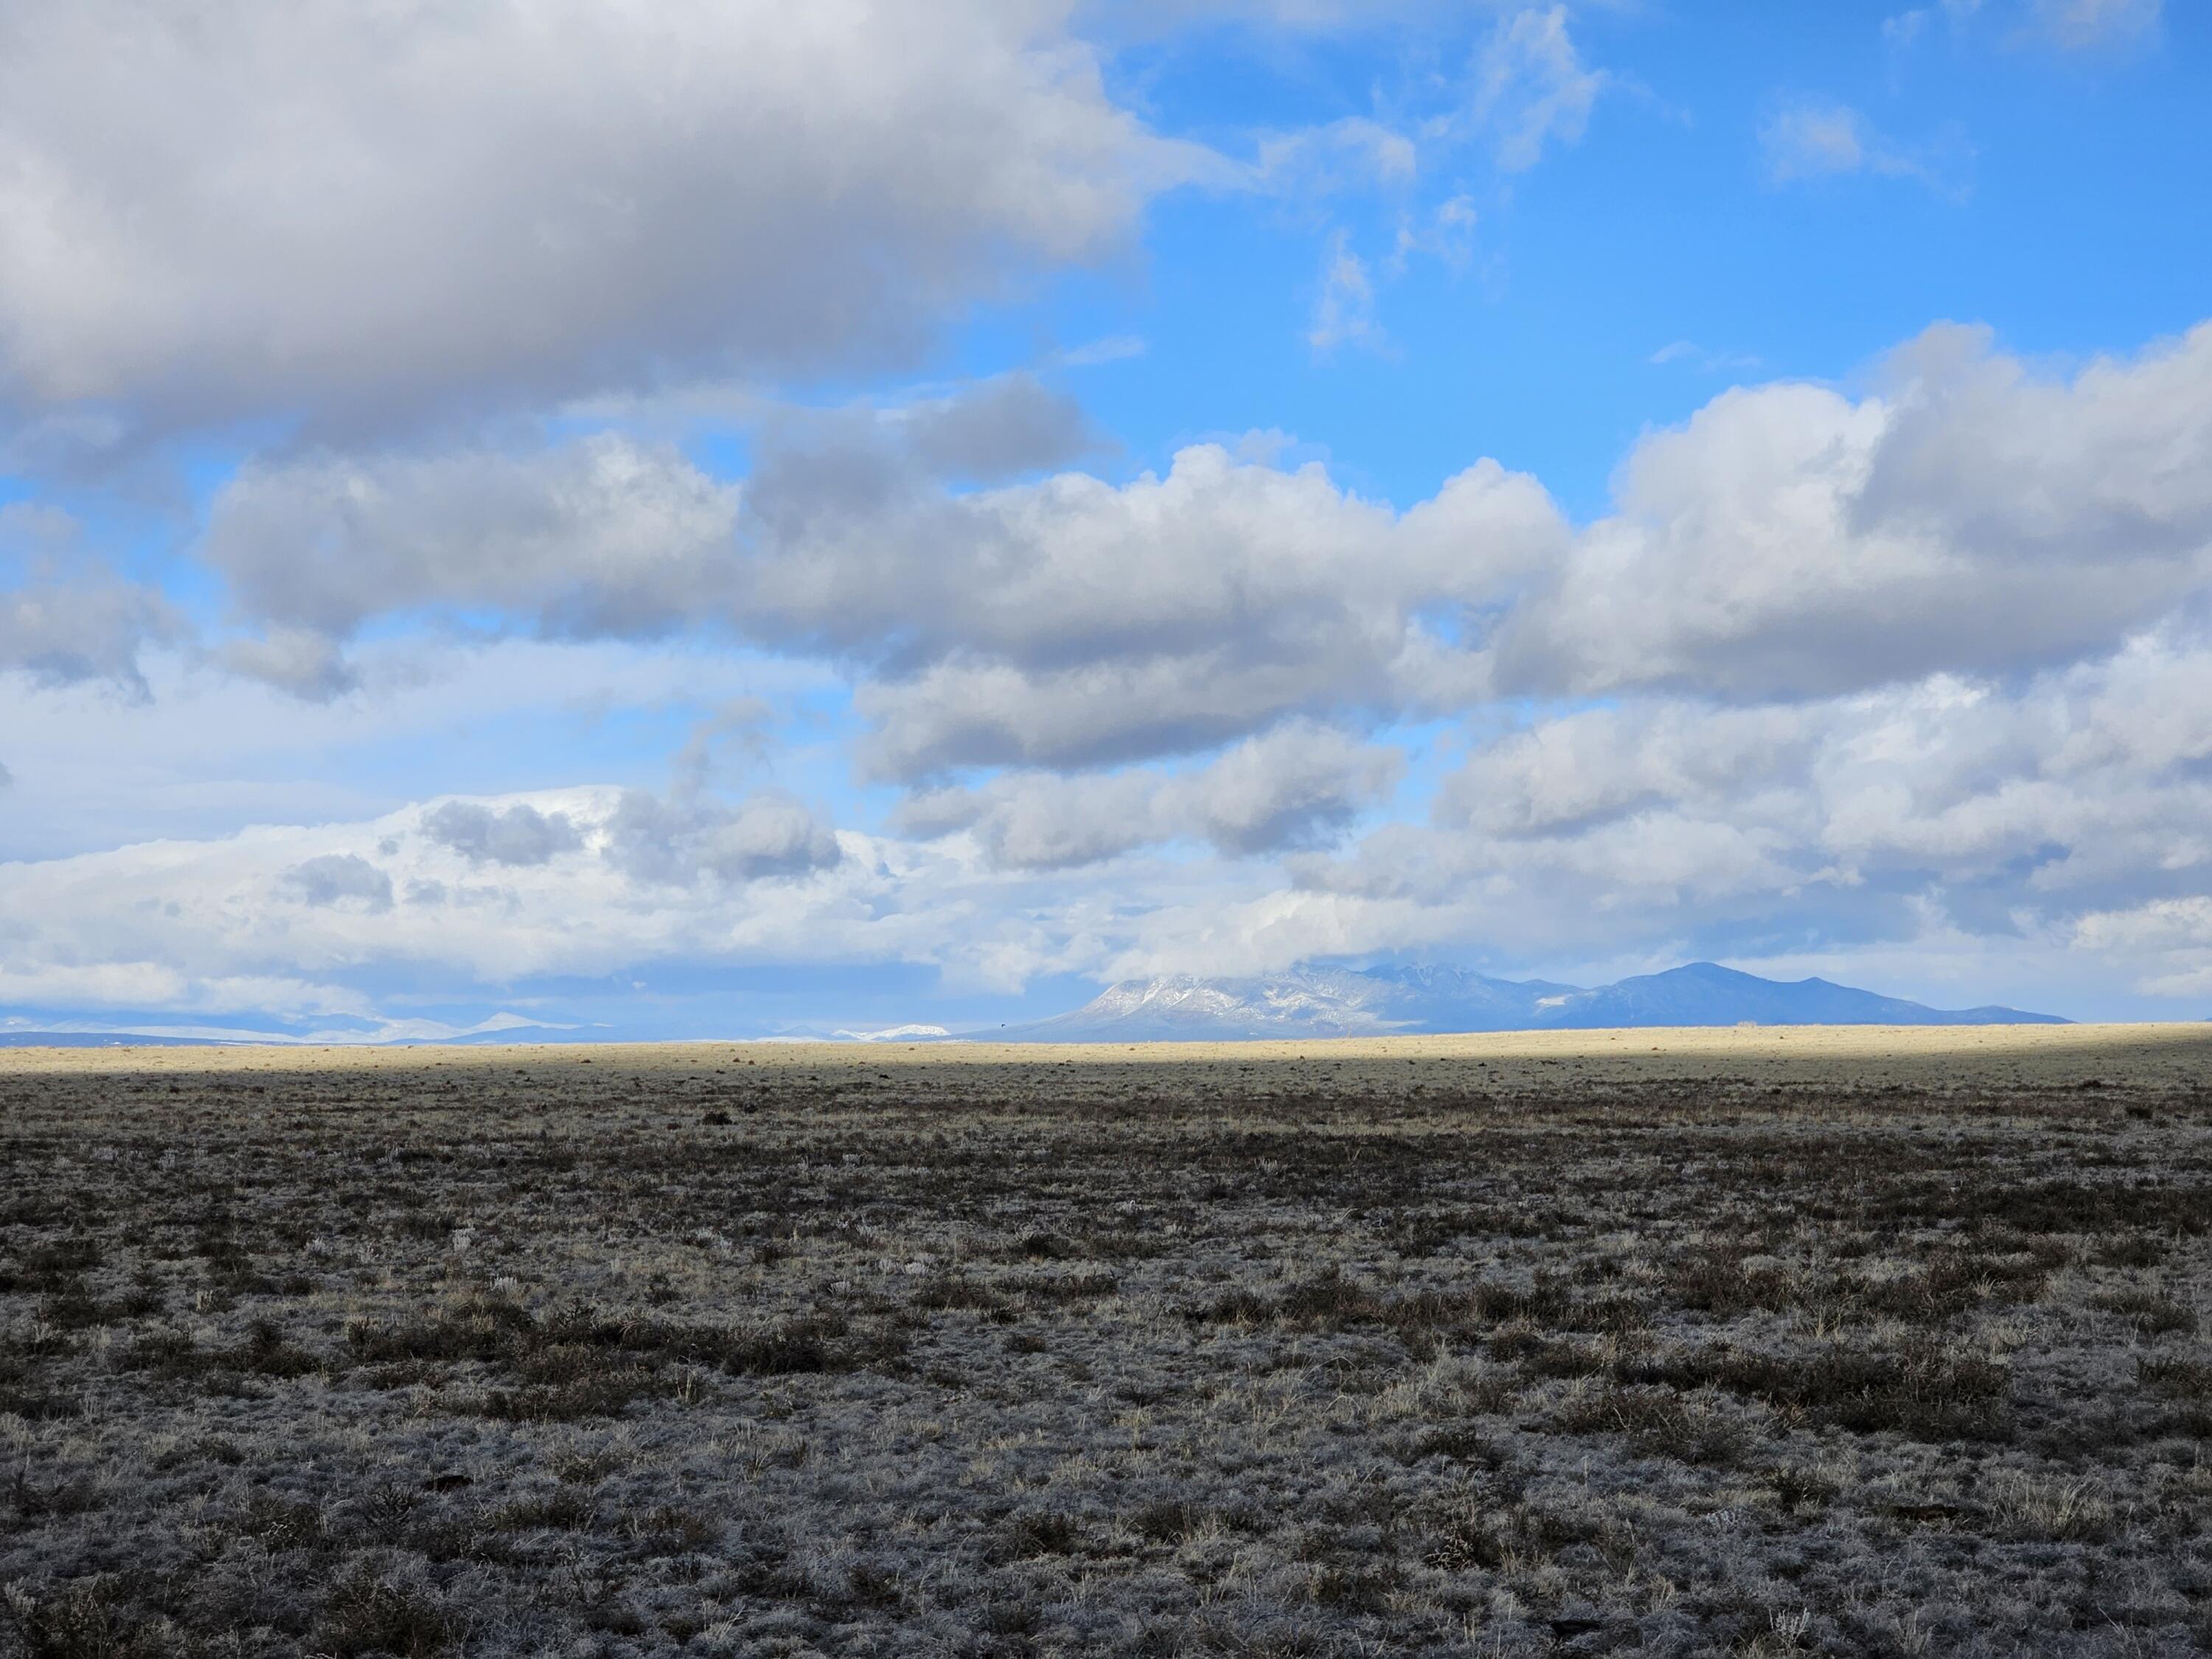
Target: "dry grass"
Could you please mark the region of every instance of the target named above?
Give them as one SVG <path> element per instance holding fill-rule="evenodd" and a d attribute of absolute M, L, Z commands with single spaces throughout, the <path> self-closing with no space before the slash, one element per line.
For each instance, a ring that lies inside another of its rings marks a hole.
<path fill-rule="evenodd" d="M 0 1651 L 40 1655 L 1062 1653 L 2186 1653 L 2212 1644 L 2212 1351 L 2203 1337 L 2212 1207 L 2212 1030 L 1634 1033 L 1141 1051 L 708 1048 L 377 1053 L 17 1051 L 0 1072 Z"/>

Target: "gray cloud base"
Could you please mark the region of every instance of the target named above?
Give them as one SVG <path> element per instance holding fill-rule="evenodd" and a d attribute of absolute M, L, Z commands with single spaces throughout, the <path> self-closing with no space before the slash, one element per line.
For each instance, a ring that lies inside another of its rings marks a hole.
<path fill-rule="evenodd" d="M 379 9 L 260 0 L 182 9 L 143 0 L 24 0 L 0 17 L 0 382 L 21 413 L 102 404 L 169 426 L 302 410 L 324 427 L 399 419 L 441 405 L 532 402 L 702 374 L 806 375 L 908 360 L 946 315 L 1036 267 L 1093 259 L 1121 243 L 1150 193 L 1211 164 L 1203 153 L 1158 139 L 1104 94 L 1097 62 L 1053 4 L 952 0 L 923 8 L 878 0 L 815 0 L 806 6 L 676 0 L 642 21 L 625 9 L 574 0 L 529 8 L 439 6 L 418 0 Z"/>
<path fill-rule="evenodd" d="M 394 890 L 388 873 L 362 856 L 352 854 L 329 854 L 307 860 L 284 872 L 283 883 L 303 903 L 329 908 L 352 902 L 374 913 L 391 909 Z"/>
<path fill-rule="evenodd" d="M 940 789 L 910 796 L 895 819 L 908 833 L 936 836 L 957 830 L 972 831 L 1001 868 L 1042 870 L 1075 867 L 1165 842 L 1200 841 L 1231 857 L 1269 854 L 1331 840 L 1362 811 L 1384 801 L 1406 769 L 1403 753 L 1298 720 L 1234 746 L 1201 769 L 1164 777 L 1147 769 L 1099 777 L 1042 772 L 1006 772 L 983 787 Z"/>
<path fill-rule="evenodd" d="M 498 811 L 477 803 L 455 800 L 442 803 L 422 814 L 422 832 L 430 840 L 461 854 L 472 863 L 522 866 L 543 865 L 559 854 L 574 851 L 583 846 L 582 834 L 564 812 L 543 813 L 525 803 Z"/>

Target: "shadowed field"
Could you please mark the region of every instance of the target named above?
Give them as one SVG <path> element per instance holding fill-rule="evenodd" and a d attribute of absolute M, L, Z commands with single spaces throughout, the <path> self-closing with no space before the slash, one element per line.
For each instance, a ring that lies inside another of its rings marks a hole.
<path fill-rule="evenodd" d="M 1596 1653 L 2188 1654 L 2212 1644 L 2211 1027 L 1583 1033 L 1154 1048 L 675 1047 L 389 1051 L 83 1050 L 0 1053 L 0 1654 Z"/>

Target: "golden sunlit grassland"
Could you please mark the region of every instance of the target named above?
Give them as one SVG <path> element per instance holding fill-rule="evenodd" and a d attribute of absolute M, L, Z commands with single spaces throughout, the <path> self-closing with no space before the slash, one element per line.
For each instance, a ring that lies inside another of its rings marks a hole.
<path fill-rule="evenodd" d="M 1130 1049 L 713 1046 L 392 1051 L 92 1050 L 0 1052 L 0 1650 L 39 1654 L 2165 1653 L 2212 1645 L 2212 1349 L 2203 1338 L 2212 1215 L 2212 1027 L 1596 1033 Z"/>

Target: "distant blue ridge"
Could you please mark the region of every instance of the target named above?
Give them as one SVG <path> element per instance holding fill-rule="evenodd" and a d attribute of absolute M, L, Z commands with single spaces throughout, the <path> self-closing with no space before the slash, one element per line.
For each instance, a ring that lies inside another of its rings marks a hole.
<path fill-rule="evenodd" d="M 1012 1042 L 1158 1041 L 1662 1027 L 1874 1024 L 1924 1025 L 2061 1024 L 2062 1017 L 1995 1006 L 1947 1011 L 1816 978 L 1780 982 L 1705 962 L 1594 988 L 1494 978 L 1455 969 L 1429 966 L 1303 969 L 1269 978 L 1218 978 L 1178 975 L 1118 983 L 1083 1007 L 1048 1019 L 975 1035 Z"/>

